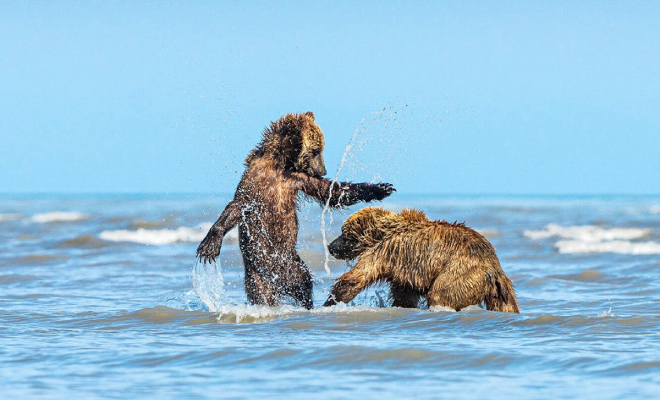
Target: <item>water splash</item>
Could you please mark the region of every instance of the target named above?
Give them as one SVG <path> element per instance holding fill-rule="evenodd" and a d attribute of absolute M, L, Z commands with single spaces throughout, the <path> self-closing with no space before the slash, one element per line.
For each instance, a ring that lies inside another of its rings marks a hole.
<path fill-rule="evenodd" d="M 369 121 L 365 118 L 358 124 L 342 155 L 339 168 L 336 172 L 331 184 L 328 197 L 321 214 L 321 228 L 322 240 L 324 248 L 324 268 L 330 278 L 333 279 L 329 266 L 329 259 L 330 255 L 327 248 L 326 223 L 325 214 L 330 212 L 330 223 L 334 222 L 330 210 L 330 201 L 334 184 L 338 182 L 339 175 L 347 163 L 352 169 L 359 170 L 368 170 L 367 166 L 356 161 L 356 150 L 360 150 L 369 142 L 375 139 L 382 145 L 385 138 L 383 130 L 373 130 L 368 128 L 373 127 L 381 127 L 389 129 L 392 134 L 400 129 L 399 122 L 400 117 L 404 116 L 402 112 L 407 108 L 407 104 L 403 106 L 397 107 L 390 106 L 372 113 L 375 117 Z M 395 148 L 394 143 L 396 143 L 396 149 L 400 157 L 402 152 L 405 152 L 405 148 L 401 146 L 400 142 L 395 140 L 390 140 L 387 147 L 392 153 Z M 381 178 L 380 173 L 375 173 L 372 177 L 372 182 Z M 387 154 L 387 159 L 393 159 L 392 154 Z M 393 134 L 389 139 L 397 139 Z M 357 139 L 361 136 L 361 140 Z"/>
<path fill-rule="evenodd" d="M 607 309 L 604 310 L 597 316 L 602 317 L 616 317 L 616 316 L 612 311 L 612 303 L 611 299 L 608 299 L 607 304 L 606 302 Z"/>
<path fill-rule="evenodd" d="M 327 200 L 321 214 L 321 231 L 325 257 L 324 262 L 324 267 L 330 279 L 333 279 L 329 266 L 329 258 L 330 254 L 328 248 L 328 244 L 326 234 L 325 214 L 329 211 L 330 205 L 330 201 L 332 197 L 332 191 L 335 184 L 338 180 L 339 174 L 343 168 L 348 158 L 348 156 L 353 146 L 355 139 L 360 132 L 365 119 L 364 117 L 354 132 L 342 155 L 340 165 L 331 183 Z"/>
<path fill-rule="evenodd" d="M 218 312 L 224 306 L 230 303 L 225 289 L 223 276 L 216 262 L 210 264 L 206 264 L 201 262 L 196 262 L 192 269 L 193 291 L 208 308 L 212 312 Z"/>
<path fill-rule="evenodd" d="M 608 307 L 608 309 L 607 310 L 603 310 L 599 315 L 599 317 L 613 317 L 617 316 L 612 312 L 612 307 Z"/>

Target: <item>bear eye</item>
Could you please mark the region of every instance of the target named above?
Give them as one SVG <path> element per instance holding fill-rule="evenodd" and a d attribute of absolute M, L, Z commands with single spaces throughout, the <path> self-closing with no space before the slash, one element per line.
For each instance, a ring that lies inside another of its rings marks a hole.
<path fill-rule="evenodd" d="M 315 157 L 318 156 L 320 154 L 320 150 L 318 149 L 314 149 L 316 150 L 312 150 L 311 154 L 313 154 L 311 155 Z"/>

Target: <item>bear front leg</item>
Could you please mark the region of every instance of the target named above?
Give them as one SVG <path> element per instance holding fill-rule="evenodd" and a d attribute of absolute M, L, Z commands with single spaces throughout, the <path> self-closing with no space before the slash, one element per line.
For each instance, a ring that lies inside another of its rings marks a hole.
<path fill-rule="evenodd" d="M 299 176 L 302 183 L 301 190 L 308 196 L 316 200 L 324 207 L 328 203 L 330 207 L 337 208 L 344 208 L 355 204 L 361 201 L 369 202 L 376 200 L 382 200 L 392 194 L 396 190 L 390 183 L 380 183 L 376 184 L 366 183 L 337 182 L 333 183 L 327 179 L 307 176 Z"/>
<path fill-rule="evenodd" d="M 357 203 L 361 201 L 370 202 L 375 200 L 379 201 L 389 196 L 396 190 L 392 184 L 386 183 L 370 184 L 372 183 L 360 183 L 356 184 L 343 182 L 338 184 L 340 190 L 337 200 L 331 199 L 331 206 L 336 207 L 346 207 Z"/>
<path fill-rule="evenodd" d="M 238 223 L 241 217 L 241 212 L 239 204 L 236 200 L 232 200 L 226 207 L 218 219 L 210 229 L 206 236 L 199 245 L 197 251 L 197 258 L 204 263 L 211 263 L 215 261 L 220 252 L 224 235 Z"/>
<path fill-rule="evenodd" d="M 359 281 L 351 281 L 347 279 L 341 279 L 341 276 L 334 285 L 332 290 L 330 293 L 328 300 L 324 303 L 323 307 L 331 306 L 335 305 L 341 302 L 347 303 L 357 296 L 362 289 Z"/>
<path fill-rule="evenodd" d="M 372 284 L 381 279 L 381 275 L 377 264 L 373 262 L 371 254 L 363 254 L 353 268 L 338 278 L 333 286 L 328 299 L 323 306 L 330 306 L 335 305 L 341 302 L 347 303 L 354 299 L 360 292 Z"/>

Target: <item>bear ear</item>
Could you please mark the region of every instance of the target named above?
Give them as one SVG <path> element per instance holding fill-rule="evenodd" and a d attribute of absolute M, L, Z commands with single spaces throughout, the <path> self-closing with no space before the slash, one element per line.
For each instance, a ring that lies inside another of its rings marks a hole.
<path fill-rule="evenodd" d="M 305 115 L 313 120 L 315 120 L 315 116 L 313 112 L 312 111 L 308 111 L 303 114 Z"/>

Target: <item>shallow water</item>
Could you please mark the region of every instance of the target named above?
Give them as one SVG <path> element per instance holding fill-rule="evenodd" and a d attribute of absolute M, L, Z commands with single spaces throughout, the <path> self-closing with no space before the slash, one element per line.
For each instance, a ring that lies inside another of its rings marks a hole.
<path fill-rule="evenodd" d="M 352 304 L 321 309 L 331 283 L 324 270 L 318 205 L 303 207 L 298 249 L 315 275 L 315 310 L 307 311 L 288 305 L 272 308 L 245 305 L 242 264 L 234 232 L 225 239 L 219 265 L 214 267 L 194 265 L 195 248 L 228 199 L 221 196 L 0 196 L 0 380 L 3 388 L 0 398 L 246 398 L 251 397 L 396 399 L 401 398 L 607 398 L 660 398 L 660 197 L 408 197 L 396 194 L 383 206 L 395 210 L 412 205 L 426 211 L 431 218 L 463 221 L 487 235 L 497 249 L 502 265 L 516 286 L 521 315 L 488 312 L 476 307 L 457 312 L 386 308 L 387 287 L 371 288 Z M 328 238 L 336 237 L 342 220 L 359 206 L 328 220 Z M 330 261 L 331 272 L 336 278 L 348 268 L 344 263 Z M 193 290 L 193 267 L 197 286 L 203 300 Z"/>

